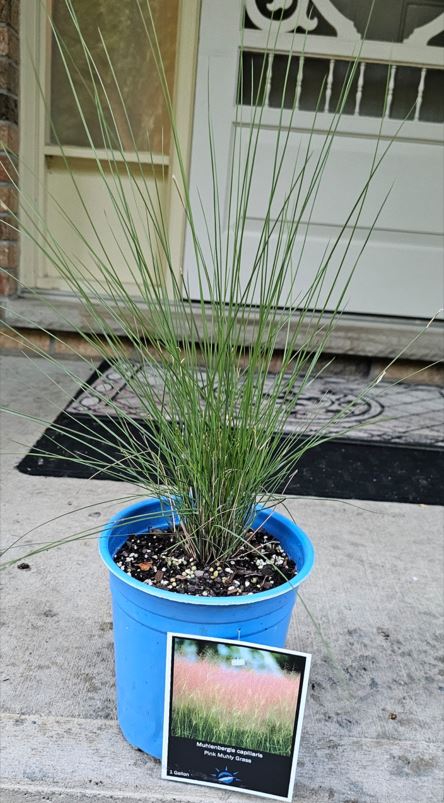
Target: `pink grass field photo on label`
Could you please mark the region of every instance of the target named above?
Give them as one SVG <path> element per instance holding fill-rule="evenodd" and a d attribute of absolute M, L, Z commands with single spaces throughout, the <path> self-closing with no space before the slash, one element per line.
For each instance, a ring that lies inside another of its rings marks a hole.
<path fill-rule="evenodd" d="M 204 657 L 193 660 L 185 657 L 177 657 L 174 667 L 172 726 L 174 735 L 238 745 L 242 743 L 249 748 L 289 755 L 291 751 L 293 728 L 300 683 L 300 674 L 278 669 L 272 671 L 257 671 L 245 665 L 230 666 L 222 665 L 213 659 Z"/>

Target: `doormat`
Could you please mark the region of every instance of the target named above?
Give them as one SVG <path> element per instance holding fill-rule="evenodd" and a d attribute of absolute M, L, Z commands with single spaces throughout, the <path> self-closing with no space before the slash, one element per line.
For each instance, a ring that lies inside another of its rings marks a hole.
<path fill-rule="evenodd" d="M 443 504 L 442 479 L 444 472 L 444 389 L 428 385 L 380 382 L 365 399 L 358 402 L 345 421 L 334 424 L 329 428 L 337 437 L 310 450 L 299 460 L 297 473 L 282 484 L 281 493 L 307 496 L 430 504 Z M 145 449 L 155 447 L 155 431 L 144 418 L 137 398 L 114 366 L 104 361 L 45 432 L 17 467 L 20 472 L 31 475 L 103 479 L 115 479 L 112 468 L 120 458 L 115 405 L 135 420 L 126 424 L 129 433 L 140 441 Z M 311 380 L 303 390 L 287 423 L 284 437 L 293 439 L 295 447 L 307 435 L 317 431 L 310 423 L 315 416 L 317 427 L 328 421 L 362 392 L 365 383 L 356 379 L 324 376 Z M 96 439 L 102 427 L 111 443 L 106 454 L 107 468 L 101 470 L 76 462 L 79 457 L 94 460 Z M 159 386 L 159 396 L 167 403 L 158 371 L 144 371 L 146 380 Z M 273 378 L 271 374 L 264 386 L 264 394 L 271 390 Z M 141 371 L 140 366 L 134 365 L 134 372 Z M 356 431 L 356 423 L 365 426 Z"/>

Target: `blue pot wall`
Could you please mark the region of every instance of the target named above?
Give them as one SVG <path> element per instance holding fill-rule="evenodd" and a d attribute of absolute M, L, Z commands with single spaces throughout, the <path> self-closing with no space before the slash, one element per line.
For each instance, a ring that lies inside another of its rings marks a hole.
<path fill-rule="evenodd" d="M 263 526 L 267 533 L 277 538 L 299 569 L 295 578 L 274 589 L 240 597 L 206 597 L 181 594 L 146 585 L 122 571 L 114 562 L 113 556 L 130 534 L 145 533 L 148 529 L 169 527 L 172 519 L 164 502 L 158 499 L 148 499 L 122 509 L 103 529 L 99 542 L 99 552 L 110 573 L 114 629 L 117 707 L 119 723 L 125 737 L 132 745 L 157 758 L 161 758 L 165 676 L 166 636 L 168 632 L 237 639 L 278 647 L 284 646 L 292 610 L 296 600 L 297 588 L 312 569 L 314 557 L 313 547 L 304 532 L 287 518 L 266 508 L 258 507 L 253 527 Z"/>

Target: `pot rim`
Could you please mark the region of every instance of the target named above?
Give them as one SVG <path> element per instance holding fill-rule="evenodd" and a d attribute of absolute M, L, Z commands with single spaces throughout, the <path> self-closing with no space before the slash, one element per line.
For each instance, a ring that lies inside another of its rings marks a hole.
<path fill-rule="evenodd" d="M 312 569 L 314 561 L 314 549 L 310 540 L 303 530 L 287 517 L 263 505 L 256 505 L 256 512 L 259 517 L 265 516 L 266 519 L 271 519 L 292 532 L 302 547 L 304 559 L 302 568 L 295 577 L 276 587 L 265 591 L 233 597 L 232 596 L 208 597 L 200 595 L 192 595 L 164 590 L 152 585 L 148 585 L 132 577 L 121 569 L 115 563 L 108 547 L 110 538 L 114 535 L 113 531 L 116 525 L 124 519 L 128 520 L 134 514 L 139 514 L 141 508 L 161 502 L 161 498 L 150 497 L 122 509 L 107 522 L 102 529 L 99 538 L 99 554 L 109 571 L 119 580 L 139 591 L 172 602 L 199 605 L 214 605 L 221 606 L 246 605 L 270 599 L 293 591 L 307 578 Z"/>

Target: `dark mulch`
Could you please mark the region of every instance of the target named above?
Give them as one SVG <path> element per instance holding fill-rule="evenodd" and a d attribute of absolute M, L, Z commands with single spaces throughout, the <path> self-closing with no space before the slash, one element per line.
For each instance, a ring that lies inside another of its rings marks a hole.
<path fill-rule="evenodd" d="M 279 586 L 296 575 L 297 569 L 293 560 L 287 555 L 278 541 L 264 532 L 251 532 L 246 542 L 241 545 L 235 557 L 214 562 L 209 566 L 204 566 L 187 554 L 173 532 L 154 529 L 145 534 L 139 535 L 131 535 L 114 556 L 114 560 L 119 567 L 136 579 L 147 584 L 166 590 L 186 594 L 208 596 L 236 596 L 252 594 Z"/>

